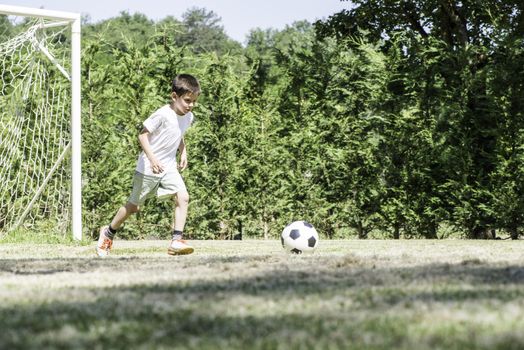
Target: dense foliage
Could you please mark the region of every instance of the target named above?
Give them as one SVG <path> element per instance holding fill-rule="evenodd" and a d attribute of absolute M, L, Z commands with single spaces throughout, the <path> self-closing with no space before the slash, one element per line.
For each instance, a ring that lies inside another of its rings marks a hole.
<path fill-rule="evenodd" d="M 198 121 L 186 136 L 190 168 L 183 173 L 191 196 L 187 232 L 191 238 L 276 237 L 288 222 L 301 218 L 312 222 L 325 237 L 414 237 L 439 238 L 454 234 L 472 238 L 492 238 L 496 229 L 516 239 L 524 224 L 524 150 L 523 146 L 524 61 L 524 10 L 521 1 L 482 1 L 428 0 L 424 1 L 356 0 L 348 9 L 316 23 L 297 22 L 281 30 L 253 29 L 243 46 L 227 37 L 216 13 L 197 8 L 189 10 L 180 21 L 172 17 L 155 22 L 139 14 L 122 13 L 119 17 L 95 24 L 83 23 L 83 152 L 85 228 L 95 237 L 99 226 L 107 223 L 128 197 L 139 147 L 136 137 L 142 121 L 168 99 L 171 78 L 184 71 L 200 78 L 203 92 L 195 112 Z M 152 200 L 124 227 L 121 237 L 167 237 L 172 218 L 171 204 Z"/>
<path fill-rule="evenodd" d="M 135 135 L 142 120 L 166 99 L 170 80 L 177 72 L 191 72 L 200 78 L 204 92 L 196 112 L 198 121 L 187 137 L 191 166 L 184 174 L 192 197 L 187 231 L 194 238 L 230 238 L 239 234 L 258 237 L 276 237 L 284 225 L 294 219 L 310 219 L 326 237 L 371 236 L 440 238 L 455 232 L 471 238 L 492 237 L 496 228 L 517 237 L 524 222 L 522 116 L 524 51 L 522 39 L 524 23 L 522 5 L 515 1 L 460 2 L 452 1 L 354 1 L 352 8 L 317 23 L 297 22 L 282 30 L 252 30 L 243 48 L 226 36 L 216 14 L 200 9 L 189 10 L 180 22 L 170 17 L 155 23 L 142 16 L 125 14 L 100 24 L 86 26 L 89 34 L 84 40 L 84 143 L 86 227 L 94 234 L 100 223 L 107 222 L 127 196 L 138 148 Z M 124 231 L 128 237 L 165 236 L 171 223 L 170 203 L 158 203 L 153 199 Z"/>

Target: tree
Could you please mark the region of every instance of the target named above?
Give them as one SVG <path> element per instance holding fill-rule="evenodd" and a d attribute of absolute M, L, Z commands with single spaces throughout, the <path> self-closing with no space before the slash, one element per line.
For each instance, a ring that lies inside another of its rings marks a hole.
<path fill-rule="evenodd" d="M 4 15 L 0 15 L 0 42 L 3 42 L 9 38 L 11 38 L 14 30 L 13 25 L 9 20 L 8 16 Z"/>
<path fill-rule="evenodd" d="M 114 47 L 121 49 L 125 48 L 126 42 L 138 47 L 142 47 L 146 45 L 149 39 L 154 35 L 155 31 L 154 21 L 147 18 L 144 14 L 136 13 L 132 15 L 126 11 L 122 11 L 118 16 L 93 24 L 84 25 L 83 31 L 85 37 L 96 36 L 98 40 L 102 40 Z"/>
<path fill-rule="evenodd" d="M 395 52 L 399 52 L 404 64 L 397 67 L 398 76 L 403 78 L 395 82 L 396 90 L 415 98 L 411 101 L 404 100 L 406 108 L 410 105 L 419 111 L 414 114 L 426 121 L 430 142 L 420 148 L 420 154 L 434 155 L 435 162 L 427 162 L 428 157 L 422 157 L 417 166 L 429 181 L 429 187 L 417 185 L 410 190 L 406 183 L 400 185 L 403 193 L 418 197 L 436 189 L 429 202 L 439 204 L 431 211 L 465 229 L 469 238 L 491 237 L 491 229 L 497 225 L 501 215 L 494 211 L 496 183 L 494 179 L 501 164 L 498 156 L 500 143 L 507 135 L 505 129 L 501 128 L 501 110 L 492 90 L 493 69 L 499 64 L 498 52 L 508 49 L 508 42 L 503 38 L 512 38 L 522 32 L 522 3 L 515 1 L 500 2 L 495 0 L 483 2 L 444 0 L 424 1 L 400 1 L 386 0 L 364 1 L 354 1 L 355 8 L 338 13 L 325 22 L 317 22 L 316 27 L 319 38 L 333 36 L 339 40 L 349 36 L 362 36 L 364 32 L 369 39 L 385 41 L 384 52 L 390 56 Z M 421 218 L 421 212 L 432 206 L 427 203 L 415 211 L 415 217 Z M 396 38 L 400 35 L 405 37 L 400 46 Z M 420 166 L 425 165 L 425 169 L 439 169 L 429 172 Z M 399 104 L 403 99 L 395 99 Z"/>
<path fill-rule="evenodd" d="M 216 15 L 213 11 L 208 11 L 203 8 L 195 8 L 188 9 L 183 15 L 183 32 L 178 36 L 176 41 L 178 45 L 189 45 L 195 53 L 211 52 L 224 53 L 231 51 L 239 52 L 241 47 L 240 44 L 234 41 L 227 36 L 221 23 L 221 18 Z"/>

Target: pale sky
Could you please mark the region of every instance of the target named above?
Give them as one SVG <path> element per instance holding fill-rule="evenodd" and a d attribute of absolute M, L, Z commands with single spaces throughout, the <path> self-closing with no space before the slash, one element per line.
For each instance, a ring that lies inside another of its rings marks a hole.
<path fill-rule="evenodd" d="M 287 25 L 299 20 L 306 20 L 313 22 L 318 19 L 326 18 L 339 11 L 350 8 L 350 2 L 337 0 L 141 0 L 84 0 L 80 1 L 68 0 L 0 0 L 0 4 L 28 7 L 43 8 L 50 10 L 82 13 L 89 14 L 93 23 L 105 19 L 116 16 L 122 11 L 126 10 L 132 14 L 139 12 L 154 20 L 158 20 L 170 15 L 178 19 L 182 19 L 182 14 L 190 7 L 203 7 L 216 13 L 222 20 L 222 24 L 227 34 L 232 38 L 243 43 L 250 29 L 257 28 L 268 29 L 266 28 L 282 29 Z"/>

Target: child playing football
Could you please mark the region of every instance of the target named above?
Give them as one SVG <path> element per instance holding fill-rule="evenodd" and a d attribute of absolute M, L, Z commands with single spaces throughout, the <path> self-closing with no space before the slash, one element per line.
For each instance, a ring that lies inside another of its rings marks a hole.
<path fill-rule="evenodd" d="M 142 151 L 139 156 L 133 181 L 133 188 L 130 196 L 126 204 L 118 209 L 110 224 L 101 228 L 96 250 L 97 254 L 101 257 L 107 256 L 111 251 L 115 234 L 128 217 L 139 210 L 147 198 L 155 193 L 159 197 L 173 197 L 175 205 L 174 214 L 174 223 L 171 242 L 168 248 L 168 254 L 173 255 L 190 254 L 195 250 L 183 240 L 183 232 L 187 216 L 189 197 L 184 181 L 179 172 L 187 168 L 187 156 L 186 147 L 183 136 L 192 123 L 194 118 L 192 110 L 200 94 L 200 85 L 196 78 L 188 74 L 179 74 L 173 81 L 170 102 L 152 113 L 143 123 L 143 127 L 138 137 Z M 179 153 L 179 162 L 177 162 L 177 153 Z"/>

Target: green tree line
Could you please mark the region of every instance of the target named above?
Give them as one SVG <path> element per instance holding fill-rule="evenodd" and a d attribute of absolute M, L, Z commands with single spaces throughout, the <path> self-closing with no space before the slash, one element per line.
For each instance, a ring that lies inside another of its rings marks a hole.
<path fill-rule="evenodd" d="M 524 150 L 523 146 L 524 62 L 524 5 L 518 0 L 459 1 L 451 0 L 400 1 L 386 0 L 356 0 L 344 10 L 316 23 L 296 22 L 283 29 L 253 29 L 241 45 L 227 36 L 216 13 L 198 8 L 189 9 L 180 20 L 170 16 L 156 22 L 143 15 L 124 12 L 117 17 L 94 24 L 85 18 L 83 26 L 83 193 L 85 232 L 96 237 L 99 225 L 106 224 L 128 197 L 139 147 L 136 139 L 143 120 L 168 99 L 171 78 L 180 72 L 192 73 L 200 79 L 203 93 L 195 110 L 196 122 L 187 135 L 189 167 L 183 174 L 191 196 L 187 230 L 188 237 L 203 239 L 230 239 L 238 237 L 277 238 L 284 226 L 295 219 L 311 221 L 324 238 L 443 238 L 453 235 L 468 238 L 494 238 L 497 234 L 517 239 L 524 225 Z M 169 237 L 171 203 L 152 200 L 125 227 L 120 236 L 128 238 Z"/>
<path fill-rule="evenodd" d="M 84 166 L 87 183 L 83 193 L 87 227 L 94 232 L 127 197 L 138 148 L 136 137 L 140 122 L 167 97 L 170 79 L 179 72 L 191 72 L 201 79 L 203 93 L 196 111 L 197 122 L 187 137 L 190 167 L 185 176 L 191 196 L 188 232 L 193 238 L 276 237 L 288 222 L 299 219 L 310 220 L 325 237 L 443 238 L 453 233 L 469 238 L 493 238 L 495 229 L 517 239 L 524 222 L 522 117 L 524 21 L 522 3 L 515 1 L 353 1 L 354 6 L 317 23 L 297 22 L 281 30 L 252 29 L 243 47 L 226 36 L 217 15 L 201 8 L 188 11 L 180 21 L 170 17 L 155 23 L 140 15 L 127 14 L 89 27 L 84 46 Z M 168 234 L 170 204 L 152 201 L 125 231 L 131 237 Z"/>

